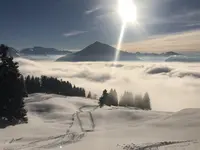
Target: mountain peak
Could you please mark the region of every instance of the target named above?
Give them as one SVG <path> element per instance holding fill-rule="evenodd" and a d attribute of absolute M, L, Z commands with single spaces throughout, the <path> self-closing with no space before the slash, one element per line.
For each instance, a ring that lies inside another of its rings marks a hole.
<path fill-rule="evenodd" d="M 115 48 L 110 46 L 110 45 L 105 44 L 98 41 L 97 41 L 92 44 L 88 46 L 81 51 L 77 52 L 78 55 L 91 55 L 89 54 L 97 55 L 101 55 L 102 53 L 107 54 L 114 54 L 116 50 Z"/>
<path fill-rule="evenodd" d="M 86 47 L 82 50 L 69 56 L 65 56 L 58 59 L 58 61 L 113 61 L 115 58 L 116 52 L 116 48 L 113 47 L 107 44 L 102 43 L 98 41 L 97 41 L 92 44 Z M 118 59 L 120 60 L 127 61 L 134 60 L 138 60 L 140 59 L 136 58 L 135 54 L 122 51 L 121 52 L 120 50 Z"/>
<path fill-rule="evenodd" d="M 44 48 L 40 46 L 35 46 L 33 48 L 35 49 L 40 48 Z"/>
<path fill-rule="evenodd" d="M 90 45 L 102 45 L 104 44 L 98 41 L 97 41 L 92 44 Z"/>

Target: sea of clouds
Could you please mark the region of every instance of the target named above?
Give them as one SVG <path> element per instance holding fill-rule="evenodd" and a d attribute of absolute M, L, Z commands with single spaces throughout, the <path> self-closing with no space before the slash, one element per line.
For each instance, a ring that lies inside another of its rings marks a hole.
<path fill-rule="evenodd" d="M 57 77 L 63 80 L 69 81 L 74 84 L 78 86 L 83 87 L 88 91 L 95 93 L 100 96 L 103 90 L 106 89 L 115 88 L 118 93 L 119 98 L 125 90 L 133 92 L 133 94 L 143 94 L 148 91 L 152 102 L 152 106 L 154 110 L 163 111 L 177 111 L 186 108 L 200 108 L 200 63 L 179 63 L 149 62 L 120 62 L 115 65 L 110 62 L 63 62 L 41 61 L 34 61 L 21 58 L 16 59 L 20 64 L 19 68 L 23 75 L 32 75 L 36 76 L 45 75 Z"/>

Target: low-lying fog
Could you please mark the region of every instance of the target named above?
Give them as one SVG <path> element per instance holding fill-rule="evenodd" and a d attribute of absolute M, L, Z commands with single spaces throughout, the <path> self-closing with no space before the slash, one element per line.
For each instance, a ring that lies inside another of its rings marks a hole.
<path fill-rule="evenodd" d="M 180 110 L 184 108 L 191 108 L 200 107 L 200 63 L 175 63 L 153 62 L 120 62 L 114 67 L 111 62 L 83 62 L 79 63 L 71 62 L 63 62 L 41 61 L 34 61 L 21 58 L 16 59 L 20 64 L 20 71 L 25 75 L 35 75 L 33 76 L 45 75 L 57 77 L 64 80 L 67 80 L 78 86 L 84 87 L 88 91 L 95 93 L 100 96 L 103 90 L 106 89 L 115 88 L 118 93 L 119 98 L 122 93 L 126 90 L 133 92 L 133 94 L 143 94 L 144 92 L 148 92 L 151 98 L 152 106 L 154 110 L 165 111 L 176 111 Z"/>

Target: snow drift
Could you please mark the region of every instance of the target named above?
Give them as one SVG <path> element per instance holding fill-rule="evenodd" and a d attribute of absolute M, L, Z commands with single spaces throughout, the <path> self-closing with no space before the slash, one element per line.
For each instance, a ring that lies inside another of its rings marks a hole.
<path fill-rule="evenodd" d="M 56 150 L 61 148 L 73 150 L 86 149 L 100 150 L 105 149 L 115 150 L 124 148 L 117 146 L 127 144 L 134 142 L 134 144 L 151 143 L 163 144 L 163 141 L 187 141 L 200 139 L 200 128 L 199 115 L 200 109 L 188 109 L 173 113 L 168 112 L 148 111 L 136 110 L 132 108 L 114 107 L 105 107 L 101 109 L 97 107 L 97 101 L 83 98 L 73 97 L 66 97 L 57 95 L 37 94 L 33 94 L 25 100 L 28 111 L 29 123 L 21 125 L 7 127 L 6 129 L 0 129 L 1 136 L 0 141 L 0 149 L 19 150 L 24 149 L 28 150 L 35 149 L 49 149 Z M 198 142 L 195 146 L 200 146 Z M 171 146 L 172 149 L 175 148 Z"/>

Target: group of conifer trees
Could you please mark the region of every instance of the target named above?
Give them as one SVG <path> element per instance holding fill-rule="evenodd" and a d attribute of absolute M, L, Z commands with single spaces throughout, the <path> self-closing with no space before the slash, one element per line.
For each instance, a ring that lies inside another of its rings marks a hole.
<path fill-rule="evenodd" d="M 99 99 L 99 103 L 100 107 L 103 107 L 104 105 L 111 106 L 120 106 L 129 107 L 133 107 L 145 110 L 151 110 L 151 104 L 149 95 L 147 92 L 143 97 L 140 95 L 136 95 L 135 98 L 131 92 L 129 92 L 125 91 L 123 95 L 121 97 L 119 101 L 118 102 L 118 98 L 116 90 L 111 89 L 109 93 L 108 93 L 106 89 L 103 92 L 102 96 Z"/>
<path fill-rule="evenodd" d="M 70 82 L 66 81 L 58 80 L 58 79 L 54 77 L 40 76 L 42 77 L 27 76 L 25 79 L 25 83 L 27 90 L 28 94 L 37 93 L 45 93 L 54 94 L 58 94 L 66 96 L 70 96 L 85 97 L 85 90 L 84 88 L 76 87 L 75 85 L 73 86 Z"/>

